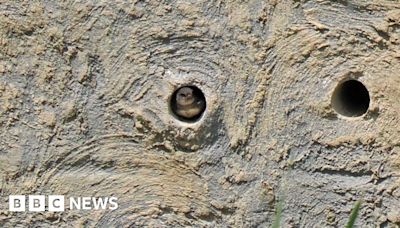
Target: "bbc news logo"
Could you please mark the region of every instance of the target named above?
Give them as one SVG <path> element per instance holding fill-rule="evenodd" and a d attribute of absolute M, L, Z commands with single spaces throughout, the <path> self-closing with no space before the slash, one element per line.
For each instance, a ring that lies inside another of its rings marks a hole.
<path fill-rule="evenodd" d="M 66 207 L 72 210 L 114 210 L 118 208 L 117 197 L 71 197 L 66 201 L 64 195 L 50 195 L 46 197 L 45 195 L 31 195 L 27 196 L 23 195 L 9 195 L 9 211 L 16 212 L 23 212 L 27 209 L 31 212 L 41 212 L 45 211 L 54 212 L 61 212 L 65 211 Z"/>

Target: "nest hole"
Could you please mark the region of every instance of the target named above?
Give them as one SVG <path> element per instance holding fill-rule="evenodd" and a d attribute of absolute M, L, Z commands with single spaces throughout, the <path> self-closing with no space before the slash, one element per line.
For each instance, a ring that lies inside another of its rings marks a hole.
<path fill-rule="evenodd" d="M 335 111 L 339 114 L 348 117 L 358 117 L 364 115 L 368 111 L 370 103 L 370 97 L 368 89 L 364 85 L 364 84 L 357 80 L 348 80 L 341 83 L 336 87 L 333 93 L 331 101 L 332 106 Z"/>

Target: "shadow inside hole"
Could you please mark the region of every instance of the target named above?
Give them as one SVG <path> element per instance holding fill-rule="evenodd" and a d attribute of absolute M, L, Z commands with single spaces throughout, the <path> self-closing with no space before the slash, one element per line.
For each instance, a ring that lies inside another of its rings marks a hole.
<path fill-rule="evenodd" d="M 185 86 L 178 88 L 172 95 L 170 101 L 170 110 L 171 110 L 174 117 L 179 120 L 183 122 L 192 123 L 194 123 L 200 120 L 203 115 L 206 108 L 206 101 L 205 97 L 203 93 L 198 87 L 194 86 Z M 184 106 L 182 106 L 178 105 L 177 99 L 178 93 L 182 88 L 188 88 L 192 90 L 192 94 L 194 99 L 194 103 L 190 105 Z M 198 114 L 195 115 L 190 117 L 187 117 L 182 114 L 182 110 L 186 110 L 188 112 L 192 110 L 197 110 Z"/>
<path fill-rule="evenodd" d="M 360 82 L 356 80 L 348 80 L 338 85 L 334 91 L 331 102 L 334 110 L 338 113 L 344 116 L 351 117 L 356 117 L 364 115 L 368 111 L 370 103 L 370 98 L 369 93 L 366 87 Z"/>

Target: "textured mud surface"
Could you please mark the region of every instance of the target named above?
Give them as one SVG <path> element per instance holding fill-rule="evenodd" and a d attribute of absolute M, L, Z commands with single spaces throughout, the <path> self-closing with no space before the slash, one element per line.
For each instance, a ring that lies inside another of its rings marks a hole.
<path fill-rule="evenodd" d="M 363 201 L 357 224 L 361 227 L 396 227 L 400 222 L 400 63 L 400 3 L 393 1 L 253 1 L 46 1 L 4 1 L 0 2 L 0 173 L 1 183 L 0 226 L 5 227 L 23 226 L 94 227 L 126 226 L 221 227 L 267 227 L 271 225 L 278 202 L 284 202 L 283 222 L 284 227 L 343 227 L 355 202 Z M 112 211 L 88 211 L 68 210 L 62 213 L 8 213 L 7 195 L 62 194 L 67 196 L 118 196 L 119 209 Z M 331 95 L 338 83 L 347 78 L 357 79 L 367 87 L 371 98 L 369 110 L 365 115 L 355 118 L 340 117 L 331 107 Z M 207 108 L 201 120 L 191 124 L 176 120 L 169 110 L 170 95 L 182 85 L 194 85 L 201 88 L 207 99 Z"/>

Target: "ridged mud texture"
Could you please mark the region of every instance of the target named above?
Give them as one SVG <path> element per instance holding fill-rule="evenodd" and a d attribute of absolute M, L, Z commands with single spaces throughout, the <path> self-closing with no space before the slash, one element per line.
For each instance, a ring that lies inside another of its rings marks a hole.
<path fill-rule="evenodd" d="M 355 202 L 362 202 L 356 225 L 360 227 L 393 227 L 400 224 L 400 2 L 378 0 L 242 1 L 121 1 L 0 1 L 0 161 L 1 199 L 0 226 L 67 227 L 271 227 L 278 204 L 283 206 L 282 227 L 345 227 Z M 67 210 L 61 213 L 20 213 L 8 211 L 8 195 L 26 195 L 37 194 L 75 196 L 118 196 L 119 210 Z M 208 100 L 206 110 L 199 121 L 190 123 L 177 120 L 170 112 L 170 97 L 175 90 L 186 85 L 197 86 Z M 357 80 L 365 86 L 370 96 L 368 111 L 362 115 L 348 116 L 335 112 L 331 102 L 335 87 L 347 80 Z"/>

